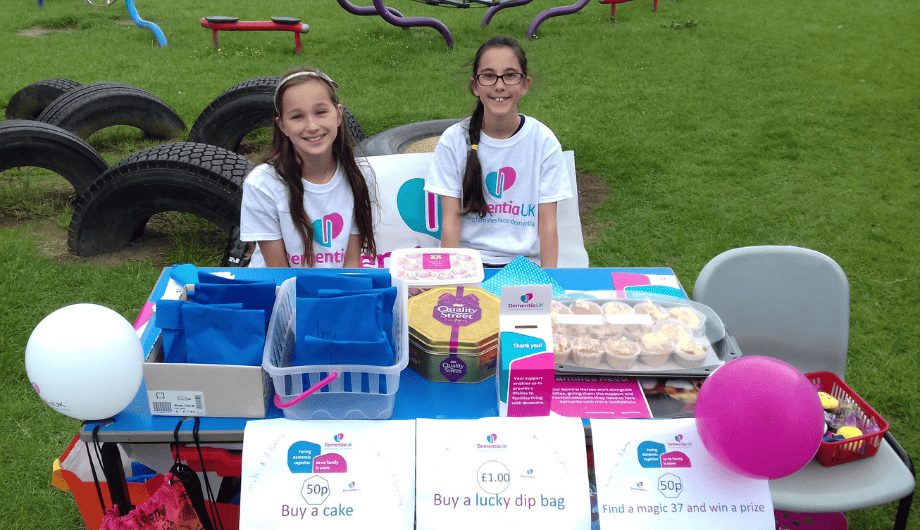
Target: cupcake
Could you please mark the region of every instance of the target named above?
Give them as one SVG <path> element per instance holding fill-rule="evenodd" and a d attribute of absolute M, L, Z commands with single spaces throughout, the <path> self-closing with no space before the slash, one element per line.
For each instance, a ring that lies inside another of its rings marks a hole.
<path fill-rule="evenodd" d="M 571 351 L 573 361 L 578 365 L 584 367 L 598 367 L 604 355 L 604 351 L 599 340 L 592 338 L 583 336 L 575 339 L 572 343 L 572 347 Z"/>
<path fill-rule="evenodd" d="M 563 335 L 559 333 L 553 333 L 553 343 L 554 359 L 556 363 L 563 363 L 569 360 L 571 352 L 571 341 Z"/>
<path fill-rule="evenodd" d="M 637 378 L 643 393 L 647 396 L 659 395 L 665 392 L 665 387 L 663 379 L 641 377 Z"/>
<path fill-rule="evenodd" d="M 683 338 L 689 338 L 693 335 L 691 329 L 684 323 L 678 320 L 671 318 L 659 321 L 653 326 L 653 330 L 662 333 L 666 336 L 673 342 Z"/>
<path fill-rule="evenodd" d="M 666 319 L 667 317 L 667 312 L 660 306 L 650 301 L 645 301 L 635 306 L 634 311 L 637 314 L 649 314 L 655 322 Z"/>
<path fill-rule="evenodd" d="M 693 308 L 686 306 L 678 306 L 671 308 L 668 312 L 669 319 L 670 318 L 678 320 L 686 324 L 694 335 L 700 335 L 703 333 L 705 322 L 705 316 Z"/>
<path fill-rule="evenodd" d="M 601 339 L 606 337 L 606 331 L 603 324 L 603 311 L 600 305 L 593 301 L 581 299 L 574 302 L 570 307 L 572 314 L 584 316 L 594 316 L 597 318 L 587 319 L 585 323 L 572 326 L 572 333 L 576 335 L 587 335 L 592 337 Z"/>
<path fill-rule="evenodd" d="M 684 368 L 697 368 L 703 365 L 707 357 L 708 352 L 706 346 L 689 337 L 678 339 L 674 346 L 674 362 L 678 365 Z"/>
<path fill-rule="evenodd" d="M 570 325 L 563 324 L 559 324 L 558 319 L 558 315 L 563 314 L 572 314 L 571 309 L 566 305 L 556 300 L 551 300 L 551 319 L 552 329 L 554 333 L 570 334 Z"/>
<path fill-rule="evenodd" d="M 665 393 L 672 397 L 689 405 L 694 405 L 698 399 L 699 389 L 692 381 L 681 379 L 672 379 L 665 382 Z"/>
<path fill-rule="evenodd" d="M 618 338 L 624 334 L 626 328 L 626 324 L 610 323 L 611 315 L 616 320 L 616 315 L 630 315 L 634 314 L 632 306 L 621 302 L 612 301 L 602 305 L 602 309 L 604 313 L 608 330 L 608 338 Z"/>
<path fill-rule="evenodd" d="M 571 307 L 572 313 L 580 315 L 604 315 L 603 310 L 600 305 L 595 302 L 588 300 L 581 299 L 574 302 Z"/>
<path fill-rule="evenodd" d="M 623 336 L 632 340 L 639 340 L 644 335 L 653 331 L 653 324 L 627 324 L 622 326 L 622 336 Z"/>
<path fill-rule="evenodd" d="M 668 359 L 673 349 L 673 343 L 663 334 L 659 332 L 651 332 L 643 335 L 639 341 L 640 348 L 639 361 L 650 366 L 659 366 L 665 363 Z"/>
<path fill-rule="evenodd" d="M 638 357 L 640 348 L 637 342 L 624 338 L 608 339 L 603 343 L 606 363 L 613 369 L 626 370 L 632 368 Z"/>

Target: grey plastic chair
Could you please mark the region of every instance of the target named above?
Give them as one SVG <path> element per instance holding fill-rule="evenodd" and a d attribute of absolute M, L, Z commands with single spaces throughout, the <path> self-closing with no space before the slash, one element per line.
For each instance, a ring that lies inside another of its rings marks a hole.
<path fill-rule="evenodd" d="M 693 299 L 712 308 L 721 317 L 727 332 L 735 339 L 742 355 L 764 355 L 784 360 L 803 372 L 830 371 L 843 378 L 846 364 L 849 327 L 849 284 L 841 267 L 831 258 L 817 251 L 791 246 L 756 246 L 732 249 L 716 256 L 701 271 L 693 288 Z M 915 473 L 911 459 L 889 431 L 875 456 L 826 468 L 814 459 L 802 469 L 790 476 L 769 481 L 774 509 L 796 512 L 843 512 L 872 507 L 899 501 L 894 529 L 906 528 L 915 486 Z"/>

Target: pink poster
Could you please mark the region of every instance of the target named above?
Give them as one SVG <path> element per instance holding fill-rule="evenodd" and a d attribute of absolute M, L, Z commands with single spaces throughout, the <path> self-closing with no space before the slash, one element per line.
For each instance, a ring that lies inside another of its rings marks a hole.
<path fill-rule="evenodd" d="M 586 418 L 651 418 L 652 415 L 644 394 L 637 380 L 633 378 L 559 375 L 555 379 L 555 384 L 553 389 L 551 411 L 563 416 Z"/>

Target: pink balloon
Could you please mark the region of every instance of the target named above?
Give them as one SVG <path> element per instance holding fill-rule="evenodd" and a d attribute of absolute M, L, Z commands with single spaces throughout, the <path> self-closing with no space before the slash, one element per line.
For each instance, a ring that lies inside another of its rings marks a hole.
<path fill-rule="evenodd" d="M 697 429 L 705 448 L 725 466 L 741 474 L 753 477 L 775 479 L 795 473 L 809 462 L 817 453 L 824 430 L 824 412 L 816 390 L 808 378 L 793 366 L 781 360 L 762 356 L 745 356 L 727 362 L 708 377 L 700 389 L 695 409 Z"/>

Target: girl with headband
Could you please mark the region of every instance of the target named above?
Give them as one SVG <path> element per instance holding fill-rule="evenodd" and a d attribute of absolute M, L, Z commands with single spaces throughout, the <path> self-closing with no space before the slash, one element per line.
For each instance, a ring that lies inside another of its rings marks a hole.
<path fill-rule="evenodd" d="M 300 68 L 288 72 L 280 81 L 274 95 L 275 115 L 271 148 L 264 161 L 253 169 L 244 181 L 241 215 L 241 240 L 257 243 L 249 267 L 361 268 L 362 254 L 376 256 L 372 210 L 375 185 L 371 169 L 357 161 L 344 125 L 344 111 L 336 92 L 338 85 L 320 70 Z"/>

